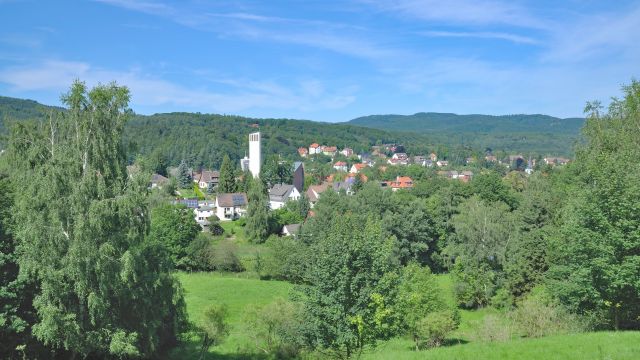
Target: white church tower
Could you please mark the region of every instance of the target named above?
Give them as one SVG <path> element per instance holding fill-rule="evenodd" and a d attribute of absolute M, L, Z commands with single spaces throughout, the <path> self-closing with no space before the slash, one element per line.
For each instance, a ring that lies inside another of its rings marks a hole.
<path fill-rule="evenodd" d="M 249 134 L 249 170 L 255 178 L 259 177 L 261 166 L 261 136 L 260 132 L 259 132 Z"/>

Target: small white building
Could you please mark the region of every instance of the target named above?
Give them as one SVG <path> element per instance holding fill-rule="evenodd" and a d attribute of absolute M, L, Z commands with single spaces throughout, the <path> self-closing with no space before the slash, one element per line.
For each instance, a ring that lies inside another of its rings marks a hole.
<path fill-rule="evenodd" d="M 215 203 L 211 202 L 204 202 L 194 209 L 195 217 L 196 222 L 203 228 L 209 225 L 208 218 L 216 214 L 216 210 Z"/>
<path fill-rule="evenodd" d="M 296 200 L 300 199 L 300 192 L 292 185 L 278 184 L 269 190 L 269 195 L 270 209 L 275 210 L 280 208 L 284 206 L 287 201 Z"/>
<path fill-rule="evenodd" d="M 335 163 L 333 167 L 336 171 L 341 171 L 346 172 L 348 169 L 347 163 L 343 161 L 339 161 Z"/>
<path fill-rule="evenodd" d="M 247 197 L 245 193 L 226 193 L 217 195 L 215 204 L 216 210 L 216 214 L 221 221 L 225 221 L 238 219 L 246 213 Z"/>

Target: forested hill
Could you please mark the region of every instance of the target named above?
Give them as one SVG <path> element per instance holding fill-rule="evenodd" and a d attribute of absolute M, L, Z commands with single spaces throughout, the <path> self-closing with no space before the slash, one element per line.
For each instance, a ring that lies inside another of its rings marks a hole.
<path fill-rule="evenodd" d="M 374 115 L 357 118 L 345 123 L 355 125 L 391 131 L 409 132 L 427 135 L 434 142 L 448 145 L 457 144 L 469 146 L 475 148 L 489 148 L 510 151 L 545 153 L 554 153 L 568 155 L 572 153 L 573 145 L 579 138 L 581 129 L 584 123 L 584 118 L 567 118 L 563 119 L 545 115 L 510 115 L 496 116 L 475 114 L 471 115 L 459 115 L 451 113 L 443 113 L 424 112 L 411 115 Z"/>
<path fill-rule="evenodd" d="M 395 134 L 385 131 L 341 124 L 334 124 L 300 120 L 278 119 L 255 119 L 236 116 L 190 113 L 169 113 L 147 116 L 137 116 L 129 122 L 125 140 L 133 150 L 145 154 L 159 152 L 165 155 L 170 164 L 176 164 L 183 158 L 192 164 L 218 167 L 227 153 L 234 161 L 245 156 L 248 146 L 248 132 L 261 131 L 264 153 L 281 154 L 284 157 L 295 158 L 299 147 L 306 147 L 315 142 L 342 148 L 346 146 L 352 147 L 356 152 L 368 151 L 371 145 L 390 142 L 404 142 L 410 144 L 416 149 L 428 146 L 421 136 Z"/>
<path fill-rule="evenodd" d="M 292 158 L 296 156 L 298 147 L 306 147 L 315 142 L 342 148 L 346 146 L 352 147 L 357 152 L 368 151 L 371 145 L 386 143 L 401 142 L 411 147 L 413 152 L 425 152 L 433 147 L 423 135 L 399 134 L 386 131 L 343 124 L 335 124 L 300 120 L 278 119 L 257 119 L 235 116 L 193 113 L 166 113 L 150 115 L 136 115 L 128 122 L 124 140 L 131 160 L 138 154 L 150 156 L 156 159 L 161 158 L 170 166 L 176 166 L 183 158 L 193 166 L 218 167 L 221 163 L 224 155 L 228 154 L 234 161 L 243 157 L 248 147 L 247 133 L 261 131 L 263 140 L 263 150 L 266 154 L 273 153 Z M 0 97 L 0 121 L 11 120 L 40 119 L 53 110 L 62 110 L 61 108 L 46 106 L 33 101 L 4 97 Z M 4 126 L 0 125 L 0 134 L 7 132 Z"/>
<path fill-rule="evenodd" d="M 563 119 L 541 114 L 527 115 L 523 114 L 517 115 L 506 115 L 498 116 L 474 114 L 468 115 L 460 115 L 449 113 L 422 112 L 411 115 L 373 115 L 356 118 L 346 123 L 349 124 L 387 130 L 428 133 L 437 132 L 455 132 L 502 133 L 510 132 L 517 133 L 529 132 L 534 133 L 544 133 L 565 134 L 577 136 L 584 122 L 584 118 L 567 118 Z"/>
<path fill-rule="evenodd" d="M 462 120 L 446 120 L 447 116 L 460 117 L 452 114 L 439 114 L 440 118 L 424 123 L 435 124 L 418 130 L 421 114 L 410 117 L 396 116 L 372 116 L 338 124 L 286 119 L 257 119 L 235 116 L 193 113 L 167 113 L 151 115 L 135 115 L 128 124 L 124 139 L 131 161 L 138 154 L 149 156 L 170 166 L 176 166 L 183 158 L 193 166 L 218 167 L 226 153 L 235 161 L 243 157 L 247 148 L 247 134 L 258 130 L 262 132 L 265 153 L 279 154 L 285 157 L 295 158 L 297 148 L 314 142 L 341 147 L 350 146 L 357 152 L 369 150 L 371 145 L 386 143 L 403 143 L 410 154 L 415 155 L 436 151 L 442 157 L 452 160 L 465 158 L 475 151 L 479 153 L 486 148 L 509 153 L 569 155 L 583 119 L 563 120 L 541 116 L 512 116 L 503 121 L 501 117 L 486 117 L 481 115 L 476 118 L 461 117 Z M 0 148 L 3 144 L 2 135 L 7 133 L 4 124 L 7 120 L 43 118 L 53 110 L 61 110 L 61 108 L 43 105 L 31 100 L 0 97 Z M 388 126 L 385 122 L 392 124 L 407 124 L 388 130 L 374 128 Z M 535 126 L 536 121 L 544 123 L 542 127 Z M 556 127 L 558 131 L 548 132 Z"/>

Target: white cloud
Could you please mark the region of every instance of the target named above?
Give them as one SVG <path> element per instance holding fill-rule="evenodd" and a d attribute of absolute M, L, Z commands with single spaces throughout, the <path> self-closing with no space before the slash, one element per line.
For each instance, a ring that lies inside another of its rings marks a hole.
<path fill-rule="evenodd" d="M 64 92 L 74 79 L 80 79 L 92 85 L 114 81 L 130 88 L 132 96 L 132 107 L 176 107 L 185 110 L 230 113 L 259 109 L 272 109 L 306 111 L 341 108 L 355 101 L 354 89 L 346 89 L 339 91 L 328 91 L 320 81 L 314 80 L 299 82 L 286 86 L 268 81 L 238 80 L 221 80 L 216 83 L 226 85 L 224 92 L 208 90 L 206 86 L 199 88 L 189 87 L 147 75 L 137 70 L 119 71 L 97 68 L 83 62 L 61 61 L 48 60 L 33 66 L 12 67 L 0 71 L 0 82 L 9 85 L 11 92 L 17 94 L 35 91 Z"/>
<path fill-rule="evenodd" d="M 504 40 L 520 44 L 525 44 L 536 45 L 541 43 L 537 40 L 529 37 L 514 34 L 499 32 L 466 32 L 444 31 L 427 31 L 418 33 L 421 35 L 432 37 L 442 37 L 465 38 L 497 39 Z"/>

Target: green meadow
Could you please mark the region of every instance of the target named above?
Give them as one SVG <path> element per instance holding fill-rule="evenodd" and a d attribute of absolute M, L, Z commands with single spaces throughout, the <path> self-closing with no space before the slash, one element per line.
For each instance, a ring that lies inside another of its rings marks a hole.
<path fill-rule="evenodd" d="M 569 359 L 596 359 L 601 360 L 640 359 L 640 332 L 598 332 L 552 336 L 536 339 L 516 339 L 508 341 L 485 342 L 474 339 L 473 333 L 483 318 L 489 314 L 500 315 L 499 311 L 489 308 L 477 310 L 461 310 L 461 326 L 451 337 L 448 346 L 416 352 L 410 339 L 406 338 L 397 338 L 382 342 L 375 349 L 371 349 L 362 355 L 362 359 L 468 359 L 472 360 L 485 359 L 528 359 L 532 360 Z M 204 273 L 179 273 L 178 277 L 183 285 L 190 320 L 195 323 L 199 321 L 205 308 L 212 304 L 225 303 L 229 310 L 230 335 L 222 344 L 211 348 L 206 359 L 238 359 L 249 358 L 260 359 L 269 357 L 254 350 L 243 326 L 243 315 L 245 310 L 253 306 L 266 304 L 280 297 L 288 298 L 294 285 L 280 281 L 265 281 L 252 278 L 246 273 L 228 274 Z M 193 335 L 185 339 L 182 345 L 172 352 L 171 359 L 197 359 L 199 354 L 199 338 Z M 447 275 L 437 275 L 440 285 L 448 296 L 448 301 L 453 301 L 451 278 Z"/>

